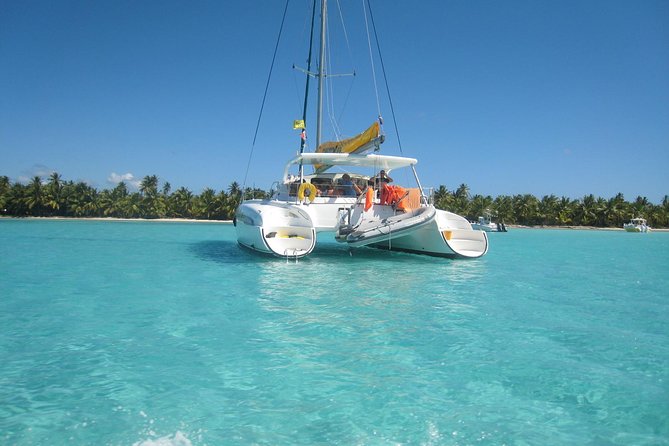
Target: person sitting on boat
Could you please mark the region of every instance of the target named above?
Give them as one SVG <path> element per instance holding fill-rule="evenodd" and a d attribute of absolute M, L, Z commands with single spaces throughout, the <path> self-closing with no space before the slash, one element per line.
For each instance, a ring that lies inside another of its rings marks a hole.
<path fill-rule="evenodd" d="M 346 197 L 356 197 L 362 192 L 358 186 L 351 179 L 350 174 L 345 174 L 342 176 L 342 180 L 340 184 L 342 189 L 342 195 Z"/>
<path fill-rule="evenodd" d="M 373 178 L 375 186 L 380 187 L 382 187 L 384 183 L 389 183 L 393 181 L 393 179 L 387 175 L 386 171 L 384 170 L 380 170 L 379 174 L 378 174 L 374 177 Z"/>

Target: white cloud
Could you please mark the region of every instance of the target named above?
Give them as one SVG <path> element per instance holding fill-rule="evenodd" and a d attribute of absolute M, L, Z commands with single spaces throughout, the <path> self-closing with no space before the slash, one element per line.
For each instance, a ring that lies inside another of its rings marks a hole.
<path fill-rule="evenodd" d="M 141 181 L 136 179 L 132 173 L 118 174 L 113 172 L 108 176 L 107 181 L 109 184 L 116 185 L 121 182 L 124 182 L 133 188 L 138 189 Z"/>
<path fill-rule="evenodd" d="M 42 179 L 42 183 L 46 183 L 48 178 L 55 170 L 41 164 L 34 164 L 30 169 L 24 170 L 18 178 L 18 182 L 25 184 L 30 182 L 36 175 Z"/>

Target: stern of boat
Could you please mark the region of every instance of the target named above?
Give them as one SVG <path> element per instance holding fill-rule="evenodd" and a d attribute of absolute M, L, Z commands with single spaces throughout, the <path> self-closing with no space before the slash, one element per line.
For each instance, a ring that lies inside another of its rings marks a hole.
<path fill-rule="evenodd" d="M 488 250 L 488 237 L 486 231 L 478 230 L 474 230 L 469 222 L 463 217 L 447 211 L 441 210 L 437 210 L 437 219 L 438 229 L 443 241 L 454 253 L 457 257 L 472 258 L 477 258 L 486 254 Z"/>
<path fill-rule="evenodd" d="M 309 215 L 300 209 L 289 204 L 264 200 L 251 200 L 243 203 L 237 208 L 234 222 L 237 233 L 238 243 L 242 246 L 258 252 L 275 255 L 275 256 L 297 258 L 305 256 L 312 252 L 316 243 L 316 232 Z"/>

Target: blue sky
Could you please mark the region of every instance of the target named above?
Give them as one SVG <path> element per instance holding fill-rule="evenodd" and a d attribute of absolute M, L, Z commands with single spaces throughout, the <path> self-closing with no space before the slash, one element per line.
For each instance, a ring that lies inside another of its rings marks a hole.
<path fill-rule="evenodd" d="M 371 0 L 404 155 L 416 157 L 423 186 L 470 187 L 471 192 L 494 196 L 530 193 L 540 197 L 547 194 L 580 198 L 589 193 L 608 198 L 621 191 L 629 201 L 640 195 L 658 204 L 669 189 L 669 1 L 544 1 L 440 0 L 416 2 Z M 83 180 L 100 189 L 114 187 L 114 181 L 154 174 L 174 188 L 184 186 L 199 194 L 203 188 L 226 189 L 232 181 L 243 182 L 285 1 L 70 1 L 0 0 L 0 174 L 19 181 L 56 171 L 69 180 Z M 306 66 L 308 0 L 291 0 L 246 184 L 268 189 L 300 144 L 291 122 L 301 116 L 304 76 L 291 65 Z M 359 133 L 376 118 L 377 113 L 360 0 L 340 0 L 349 45 L 345 44 L 336 1 L 331 0 L 332 73 L 356 72 L 357 76 L 337 78 L 333 84 L 333 112 L 344 137 Z M 378 59 L 375 63 L 387 138 L 382 153 L 400 154 Z M 323 125 L 326 138 L 333 135 L 328 117 Z M 310 116 L 308 130 L 311 143 L 316 134 Z"/>

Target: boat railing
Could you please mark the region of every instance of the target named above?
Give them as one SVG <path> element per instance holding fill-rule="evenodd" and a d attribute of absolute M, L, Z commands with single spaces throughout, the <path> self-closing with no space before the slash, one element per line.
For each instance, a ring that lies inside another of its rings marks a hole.
<path fill-rule="evenodd" d="M 422 188 L 421 193 L 421 201 L 423 204 L 430 205 L 434 204 L 434 187 L 428 187 L 426 188 Z"/>
<path fill-rule="evenodd" d="M 275 181 L 271 184 L 269 192 L 269 197 L 270 199 L 274 198 L 278 198 L 280 184 L 282 184 L 278 181 Z"/>

